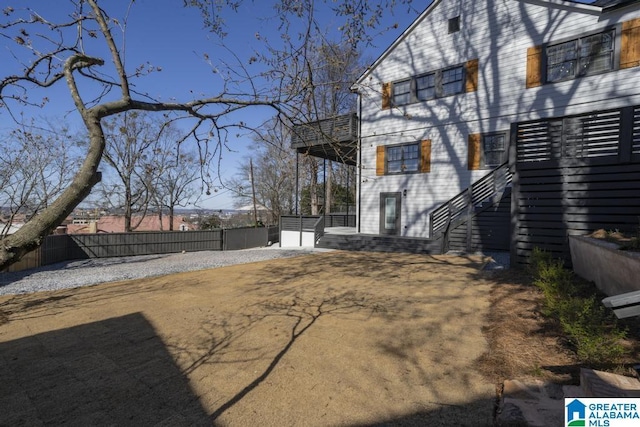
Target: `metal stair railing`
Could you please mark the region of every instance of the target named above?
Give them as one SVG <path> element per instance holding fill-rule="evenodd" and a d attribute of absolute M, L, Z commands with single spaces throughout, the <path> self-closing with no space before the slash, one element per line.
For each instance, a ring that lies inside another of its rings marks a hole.
<path fill-rule="evenodd" d="M 430 215 L 430 237 L 434 238 L 436 234 L 445 233 L 444 242 L 447 236 L 451 223 L 465 214 L 469 220 L 475 208 L 490 200 L 494 202 L 498 200 L 504 191 L 511 183 L 512 177 L 507 161 L 474 183 L 468 188 L 455 196 L 448 201 L 437 208 Z"/>

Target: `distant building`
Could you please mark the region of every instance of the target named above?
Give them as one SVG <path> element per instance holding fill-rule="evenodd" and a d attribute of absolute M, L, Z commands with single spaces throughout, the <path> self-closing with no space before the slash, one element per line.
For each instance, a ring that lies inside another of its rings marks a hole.
<path fill-rule="evenodd" d="M 107 233 L 124 232 L 125 217 L 121 216 L 108 215 L 103 216 L 96 220 L 82 224 L 75 223 L 67 225 L 67 230 L 68 234 Z M 135 232 L 152 231 L 169 231 L 169 216 L 163 215 L 161 220 L 158 215 L 146 215 L 141 221 L 139 217 L 132 217 L 132 225 L 140 223 L 134 230 Z M 173 221 L 173 231 L 188 231 L 194 229 L 193 225 L 187 222 L 183 216 L 174 216 Z"/>

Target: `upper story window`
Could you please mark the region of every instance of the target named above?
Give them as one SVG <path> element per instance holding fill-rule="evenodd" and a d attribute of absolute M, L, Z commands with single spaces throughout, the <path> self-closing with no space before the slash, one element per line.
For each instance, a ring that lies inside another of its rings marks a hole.
<path fill-rule="evenodd" d="M 474 92 L 478 90 L 478 84 L 479 66 L 478 59 L 472 59 L 462 64 L 429 72 L 394 82 L 386 82 L 382 84 L 382 110 L 389 109 L 393 106 L 400 106 L 466 92 Z"/>
<path fill-rule="evenodd" d="M 398 82 L 393 85 L 393 101 L 395 105 L 402 105 L 407 104 L 411 102 L 411 80 L 406 80 L 404 81 Z"/>
<path fill-rule="evenodd" d="M 397 106 L 409 104 L 415 102 L 453 95 L 465 92 L 465 67 L 462 65 L 450 68 L 439 70 L 405 80 L 393 83 L 393 105 Z"/>
<path fill-rule="evenodd" d="M 546 82 L 555 82 L 572 79 L 577 77 L 609 71 L 614 69 L 614 50 L 615 30 L 611 29 L 604 32 L 579 38 L 546 47 Z"/>
<path fill-rule="evenodd" d="M 464 90 L 463 79 L 464 71 L 462 66 L 455 67 L 442 71 L 442 79 L 441 96 L 447 96 L 463 92 Z"/>
<path fill-rule="evenodd" d="M 454 33 L 460 30 L 460 18 L 461 17 L 457 16 L 448 20 L 448 32 L 449 34 Z"/>
<path fill-rule="evenodd" d="M 416 78 L 416 94 L 417 100 L 421 101 L 436 98 L 436 73 L 431 73 Z"/>

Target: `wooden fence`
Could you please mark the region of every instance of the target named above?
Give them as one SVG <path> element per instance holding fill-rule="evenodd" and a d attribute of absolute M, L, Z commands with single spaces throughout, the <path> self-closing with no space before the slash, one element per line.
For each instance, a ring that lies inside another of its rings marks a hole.
<path fill-rule="evenodd" d="M 27 254 L 22 260 L 8 268 L 7 272 L 18 271 L 69 260 L 80 259 L 143 255 L 203 251 L 237 250 L 265 246 L 270 242 L 278 242 L 278 227 L 261 227 L 259 228 L 225 229 L 194 231 L 171 231 L 91 234 L 65 235 L 52 235 L 45 238 L 41 247 Z"/>
<path fill-rule="evenodd" d="M 525 264 L 536 246 L 570 263 L 568 235 L 583 235 L 598 229 L 628 231 L 637 231 L 640 218 L 640 105 L 586 114 L 518 123 L 512 126 L 512 139 L 516 145 L 511 154 L 511 163 L 516 166 L 513 180 L 511 253 L 512 263 Z"/>

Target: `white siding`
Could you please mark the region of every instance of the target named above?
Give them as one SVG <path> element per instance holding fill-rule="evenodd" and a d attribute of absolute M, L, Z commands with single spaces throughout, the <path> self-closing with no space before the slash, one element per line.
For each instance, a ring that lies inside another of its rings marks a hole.
<path fill-rule="evenodd" d="M 280 237 L 280 247 L 315 247 L 315 236 L 314 232 L 308 232 L 292 231 L 282 230 Z"/>
<path fill-rule="evenodd" d="M 640 16 L 639 7 L 627 7 L 615 13 L 602 15 L 592 8 L 560 2 L 556 5 L 535 0 L 489 0 L 485 1 L 443 0 L 359 82 L 362 101 L 361 189 L 360 226 L 363 233 L 377 233 L 379 226 L 379 198 L 381 192 L 408 192 L 402 201 L 402 235 L 428 237 L 428 216 L 431 211 L 486 174 L 487 170 L 469 171 L 467 163 L 468 135 L 509 129 L 511 123 L 542 117 L 552 117 L 640 103 L 640 67 L 626 69 L 528 89 L 525 85 L 527 49 L 536 45 L 577 37 L 587 32 L 601 30 Z M 477 59 L 479 63 L 478 91 L 382 110 L 381 105 L 382 84 Z M 418 141 L 431 139 L 431 173 L 385 176 L 376 176 L 376 146 Z M 460 14 L 461 30 L 448 35 L 448 19 Z"/>

